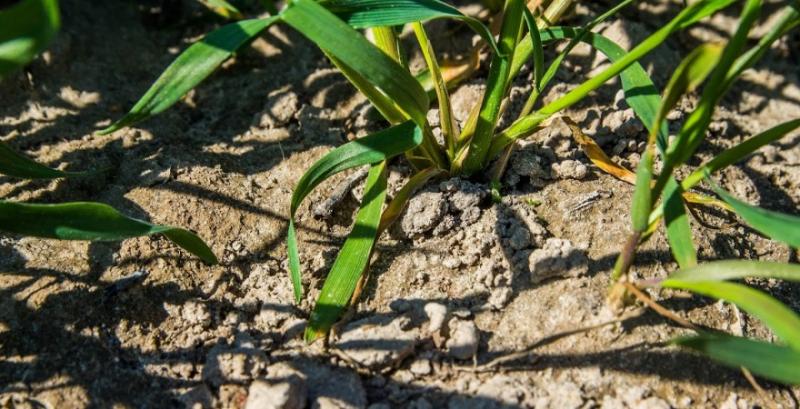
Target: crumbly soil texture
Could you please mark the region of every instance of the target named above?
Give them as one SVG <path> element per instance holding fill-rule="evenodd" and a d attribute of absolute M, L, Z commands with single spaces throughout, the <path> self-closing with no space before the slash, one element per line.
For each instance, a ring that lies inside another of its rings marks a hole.
<path fill-rule="evenodd" d="M 689 332 L 648 310 L 631 307 L 617 312 L 606 303 L 610 270 L 628 232 L 632 187 L 596 169 L 573 141 L 568 127 L 557 120 L 518 146 L 503 180 L 502 201 L 494 202 L 484 179 L 435 179 L 413 196 L 403 217 L 380 239 L 361 298 L 325 343 L 305 344 L 301 338 L 311 307 L 353 221 L 364 177 L 356 171 L 339 175 L 318 187 L 299 210 L 298 221 L 305 296 L 294 304 L 287 270 L 285 242 L 289 201 L 294 184 L 315 160 L 342 143 L 386 126 L 365 101 L 312 44 L 287 27 L 274 26 L 170 110 L 137 126 L 100 137 L 95 132 L 121 116 L 183 48 L 222 22 L 190 1 L 179 11 L 156 8 L 164 2 L 62 1 L 64 25 L 50 50 L 21 73 L 0 85 L 0 139 L 46 165 L 72 170 L 99 169 L 88 177 L 29 182 L 0 176 L 0 198 L 29 202 L 100 201 L 138 218 L 191 229 L 208 241 L 222 263 L 209 267 L 160 237 L 96 243 L 54 241 L 0 234 L 0 407 L 5 408 L 526 408 L 703 408 L 798 407 L 800 390 L 762 381 L 763 397 L 756 393 L 741 373 L 669 344 L 668 340 Z M 755 69 L 748 70 L 722 101 L 696 163 L 775 124 L 800 117 L 800 44 L 797 35 L 780 40 Z M 800 197 L 800 135 L 793 133 L 713 177 L 740 198 L 776 210 L 797 214 Z M 647 133 L 626 104 L 615 80 L 566 113 L 618 163 L 635 170 Z M 797 252 L 763 237 L 724 213 L 699 207 L 690 220 L 701 260 L 740 258 L 797 262 Z M 650 291 L 652 298 L 698 325 L 773 341 L 775 337 L 758 322 L 729 304 L 678 292 Z M 698 44 L 725 39 L 735 27 L 736 11 L 726 11 L 675 36 L 641 62 L 661 89 L 681 57 Z M 677 12 L 681 2 L 638 2 L 597 29 L 629 50 Z M 579 46 L 563 66 L 544 98 L 551 101 L 608 65 L 604 57 Z M 660 279 L 676 269 L 661 231 L 641 249 L 632 273 L 635 279 Z M 435 47 L 450 58 L 470 49 L 472 33 L 457 23 L 440 21 L 429 24 Z M 483 91 L 483 70 L 452 92 L 457 120 L 462 122 Z M 525 69 L 513 86 L 504 124 L 510 123 L 530 90 L 530 71 Z M 798 287 L 779 281 L 751 281 L 799 311 Z M 576 26 L 611 5 L 602 1 L 580 4 L 564 23 Z M 391 162 L 390 193 L 397 190 L 410 173 L 406 163 Z M 690 95 L 669 115 L 674 132 L 698 99 Z M 754 37 L 768 29 L 780 5 L 769 1 Z M 464 12 L 482 14 L 481 6 L 463 1 Z M 411 64 L 417 70 L 425 65 L 419 54 L 412 51 Z M 548 47 L 550 59 L 560 48 Z"/>

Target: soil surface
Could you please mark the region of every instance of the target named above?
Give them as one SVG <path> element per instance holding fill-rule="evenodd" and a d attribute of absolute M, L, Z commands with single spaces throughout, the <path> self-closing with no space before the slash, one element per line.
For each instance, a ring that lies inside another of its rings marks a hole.
<path fill-rule="evenodd" d="M 64 27 L 50 50 L 24 72 L 0 85 L 0 139 L 43 163 L 69 170 L 109 169 L 89 177 L 54 181 L 24 181 L 0 177 L 0 197 L 11 200 L 49 202 L 92 200 L 108 203 L 134 217 L 193 229 L 210 244 L 222 263 L 210 268 L 159 236 L 109 243 L 62 242 L 0 235 L 0 408 L 166 407 L 396 408 L 746 408 L 765 405 L 740 373 L 669 345 L 669 339 L 688 332 L 645 309 L 612 310 L 606 302 L 610 270 L 628 231 L 632 187 L 596 169 L 573 142 L 568 128 L 558 120 L 520 145 L 506 174 L 502 202 L 494 204 L 484 181 L 453 179 L 432 182 L 415 195 L 402 219 L 381 240 L 362 299 L 328 343 L 305 344 L 300 338 L 311 306 L 350 226 L 359 195 L 359 178 L 348 172 L 321 185 L 304 204 L 298 216 L 306 297 L 300 305 L 293 304 L 284 244 L 291 189 L 307 167 L 335 146 L 383 126 L 367 103 L 308 41 L 286 27 L 273 27 L 176 106 L 156 118 L 105 137 L 94 133 L 127 111 L 177 53 L 221 21 L 190 4 L 174 19 L 132 1 L 63 1 Z M 800 116 L 800 43 L 797 36 L 782 39 L 724 98 L 696 163 L 762 130 Z M 800 135 L 795 132 L 714 177 L 740 198 L 777 210 L 797 214 L 800 201 Z M 647 136 L 612 81 L 567 113 L 620 164 L 634 169 Z M 748 258 L 797 262 L 798 252 L 760 236 L 726 215 L 698 208 L 699 218 L 691 220 L 701 259 Z M 676 292 L 650 293 L 656 300 L 697 324 L 765 339 L 774 338 L 760 323 L 727 304 Z M 679 34 L 642 61 L 660 89 L 682 56 L 702 42 L 724 39 L 736 25 L 735 7 Z M 639 2 L 597 29 L 629 49 L 678 12 L 680 2 Z M 545 101 L 564 93 L 607 64 L 601 55 L 579 47 L 558 75 Z M 644 246 L 633 271 L 636 278 L 659 278 L 676 269 L 661 232 Z M 433 45 L 452 57 L 469 48 L 472 33 L 454 22 L 432 22 Z M 486 68 L 453 92 L 457 120 L 462 121 L 482 91 Z M 799 287 L 763 279 L 752 282 L 800 311 Z M 800 390 L 761 382 L 775 407 L 797 408 Z M 514 86 L 505 124 L 511 122 L 530 89 L 530 72 L 526 68 Z M 604 0 L 578 6 L 564 24 L 580 24 L 610 6 Z M 670 117 L 675 131 L 697 97 L 687 97 Z M 409 171 L 402 161 L 392 162 L 391 187 L 397 189 Z M 343 200 L 331 209 L 316 208 L 344 183 Z M 775 17 L 778 3 L 769 3 L 762 15 Z M 480 14 L 480 5 L 464 3 L 465 11 Z M 424 66 L 420 55 L 412 55 L 412 66 Z M 753 35 L 770 27 L 770 18 Z"/>

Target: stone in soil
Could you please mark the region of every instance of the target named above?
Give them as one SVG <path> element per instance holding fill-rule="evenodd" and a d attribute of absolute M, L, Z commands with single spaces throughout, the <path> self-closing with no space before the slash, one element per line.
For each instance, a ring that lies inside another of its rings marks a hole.
<path fill-rule="evenodd" d="M 257 348 L 250 342 L 237 342 L 238 345 L 230 346 L 222 344 L 218 345 L 211 349 L 208 355 L 202 371 L 202 379 L 212 385 L 217 386 L 226 383 L 237 383 L 249 381 L 263 373 L 266 367 L 267 361 L 266 355 L 261 349 Z"/>
<path fill-rule="evenodd" d="M 537 283 L 547 279 L 559 277 L 578 277 L 584 275 L 588 272 L 588 259 L 585 247 L 573 245 L 572 241 L 556 238 L 550 238 L 545 241 L 543 248 L 534 250 L 530 255 L 529 260 L 529 266 L 532 276 L 533 283 Z"/>
<path fill-rule="evenodd" d="M 331 345 L 340 351 L 345 357 L 363 367 L 378 371 L 393 367 L 412 354 L 419 339 L 419 330 L 415 328 L 407 329 L 410 324 L 410 320 L 404 316 L 394 318 L 390 317 L 373 316 L 348 324 L 343 330 L 339 338 Z"/>
<path fill-rule="evenodd" d="M 284 362 L 268 367 L 268 377 L 256 380 L 250 385 L 245 409 L 302 409 L 306 406 L 307 388 L 304 375 Z"/>
<path fill-rule="evenodd" d="M 454 318 L 449 322 L 450 336 L 446 343 L 447 351 L 448 355 L 454 358 L 464 360 L 472 358 L 477 352 L 480 338 L 477 327 L 473 321 L 466 321 Z"/>

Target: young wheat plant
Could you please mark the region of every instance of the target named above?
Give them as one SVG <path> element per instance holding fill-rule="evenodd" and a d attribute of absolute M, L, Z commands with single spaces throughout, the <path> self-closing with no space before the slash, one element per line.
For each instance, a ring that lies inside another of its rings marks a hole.
<path fill-rule="evenodd" d="M 570 0 L 534 1 L 513 0 L 484 2 L 498 10 L 495 34 L 481 22 L 438 0 L 290 0 L 281 11 L 267 17 L 237 21 L 212 32 L 179 55 L 128 113 L 102 133 L 110 133 L 165 111 L 236 52 L 274 23 L 286 24 L 313 42 L 357 89 L 366 96 L 389 124 L 388 128 L 337 147 L 311 166 L 297 183 L 291 199 L 287 242 L 289 271 L 297 302 L 303 298 L 303 285 L 299 250 L 294 218 L 302 202 L 323 180 L 354 167 L 369 166 L 364 194 L 351 231 L 329 271 L 306 328 L 305 339 L 310 342 L 324 336 L 358 296 L 376 241 L 401 213 L 412 192 L 434 178 L 488 175 L 497 194 L 501 175 L 516 141 L 531 135 L 610 80 L 618 76 L 627 102 L 649 131 L 648 147 L 636 174 L 613 163 L 576 125 L 564 117 L 587 156 L 600 168 L 636 186 L 632 217 L 633 232 L 614 270 L 615 281 L 627 276 L 637 245 L 648 238 L 664 219 L 672 251 L 682 270 L 658 284 L 663 287 L 682 288 L 712 296 L 726 296 L 766 322 L 788 343 L 787 347 L 713 334 L 675 341 L 733 365 L 743 365 L 764 376 L 784 382 L 798 383 L 798 371 L 779 372 L 778 366 L 798 360 L 798 328 L 796 316 L 784 306 L 772 317 L 774 302 L 750 301 L 742 285 L 720 281 L 752 274 L 797 279 L 797 266 L 749 262 L 696 264 L 684 203 L 715 205 L 733 209 L 755 228 L 797 247 L 797 231 L 779 233 L 774 227 L 797 222 L 795 218 L 752 208 L 717 189 L 723 201 L 689 191 L 706 176 L 799 126 L 796 121 L 778 126 L 722 154 L 679 183 L 673 171 L 688 160 L 701 143 L 718 99 L 742 71 L 752 66 L 776 40 L 798 24 L 797 3 L 787 7 L 783 18 L 754 48 L 744 51 L 746 36 L 757 18 L 761 1 L 747 0 L 738 30 L 727 45 L 707 44 L 692 53 L 676 71 L 663 98 L 638 61 L 679 31 L 732 4 L 735 0 L 701 0 L 692 2 L 629 52 L 591 29 L 634 1 L 625 0 L 582 27 L 552 27 L 569 5 Z M 468 67 L 457 73 L 439 62 L 422 22 L 443 18 L 461 21 L 482 38 Z M 566 57 L 578 43 L 584 43 L 608 57 L 612 64 L 572 90 L 544 105 L 539 99 Z M 486 89 L 461 128 L 454 119 L 448 92 L 455 82 L 475 73 L 479 53 L 489 53 Z M 525 63 L 532 65 L 533 89 L 519 117 L 506 129 L 497 127 L 514 80 Z M 685 91 L 699 87 L 707 77 L 700 103 L 670 144 L 665 116 Z M 387 161 L 402 155 L 415 172 L 387 204 Z M 409 24 L 428 69 L 415 77 L 409 70 L 398 34 Z M 443 143 L 437 142 L 426 116 L 434 100 L 439 110 Z M 737 347 L 785 359 L 781 362 L 731 357 Z M 566 40 L 568 46 L 546 67 L 543 45 Z M 625 280 L 611 289 L 614 295 L 639 289 Z M 656 176 L 652 167 L 658 152 L 663 170 Z M 370 30 L 372 43 L 358 30 Z"/>

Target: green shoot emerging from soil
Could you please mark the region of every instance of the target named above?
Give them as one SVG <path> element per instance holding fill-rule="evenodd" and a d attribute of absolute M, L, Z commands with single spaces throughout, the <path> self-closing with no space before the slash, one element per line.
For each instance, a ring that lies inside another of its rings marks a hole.
<path fill-rule="evenodd" d="M 307 170 L 296 186 L 291 201 L 288 235 L 288 263 L 296 301 L 303 297 L 300 255 L 294 218 L 303 201 L 315 187 L 333 175 L 355 167 L 370 166 L 364 193 L 351 233 L 342 246 L 328 274 L 304 334 L 309 343 L 325 335 L 360 294 L 375 244 L 382 232 L 396 220 L 413 192 L 433 178 L 485 176 L 499 194 L 499 181 L 517 140 L 526 138 L 618 75 L 628 104 L 649 130 L 649 144 L 636 175 L 616 165 L 568 118 L 564 117 L 587 156 L 600 168 L 637 186 L 633 209 L 633 232 L 613 275 L 623 278 L 632 264 L 636 245 L 650 236 L 663 217 L 674 254 L 683 271 L 659 284 L 665 287 L 689 289 L 705 295 L 734 297 L 725 289 L 739 284 L 719 283 L 719 274 L 690 272 L 697 268 L 684 203 L 710 203 L 733 208 L 756 229 L 783 239 L 774 226 L 796 220 L 749 207 L 718 190 L 724 202 L 688 191 L 709 173 L 727 165 L 800 125 L 795 122 L 779 126 L 725 153 L 682 182 L 677 181 L 672 172 L 687 161 L 701 143 L 718 99 L 742 71 L 751 66 L 776 39 L 798 24 L 797 9 L 788 8 L 782 21 L 751 50 L 744 51 L 744 41 L 760 10 L 760 1 L 747 1 L 738 31 L 727 45 L 707 44 L 688 56 L 675 73 L 662 100 L 656 87 L 638 61 L 679 31 L 734 3 L 730 0 L 701 0 L 692 3 L 629 52 L 591 29 L 634 1 L 625 0 L 583 27 L 554 27 L 571 0 L 551 0 L 532 10 L 524 0 L 486 1 L 487 6 L 498 12 L 494 22 L 497 32 L 439 0 L 292 0 L 280 12 L 269 17 L 239 21 L 216 30 L 184 51 L 166 70 L 127 115 L 102 132 L 109 133 L 164 111 L 209 75 L 238 50 L 274 23 L 285 23 L 313 42 L 360 92 L 367 97 L 390 127 L 332 150 Z M 796 358 L 797 327 L 785 307 L 769 324 L 778 323 L 776 333 L 786 337 L 788 348 L 709 334 L 676 342 L 702 350 L 721 361 L 751 367 L 753 371 L 782 381 L 798 382 L 796 377 L 776 375 L 745 362 L 732 362 L 730 351 L 736 347 Z M 443 18 L 461 21 L 481 37 L 470 66 L 457 74 L 440 63 L 422 22 Z M 569 52 L 579 43 L 585 43 L 606 56 L 612 64 L 567 93 L 543 105 L 539 99 Z M 449 93 L 456 81 L 474 73 L 483 52 L 489 60 L 485 91 L 461 128 L 454 120 Z M 507 128 L 497 127 L 509 98 L 510 86 L 525 64 L 531 64 L 533 75 L 532 91 L 518 118 Z M 699 87 L 707 77 L 700 104 L 674 142 L 669 143 L 666 115 L 682 93 Z M 415 172 L 387 205 L 387 161 L 402 154 Z M 416 76 L 410 72 L 398 35 L 408 25 L 427 66 L 427 71 Z M 566 39 L 567 47 L 546 67 L 542 46 Z M 442 140 L 438 141 L 427 118 L 434 98 L 439 110 Z M 744 302 L 741 306 L 761 318 L 769 314 L 774 302 L 751 308 Z M 795 277 L 794 266 L 782 266 L 783 278 Z M 655 176 L 656 148 L 663 162 L 662 171 Z M 362 34 L 361 28 L 371 32 L 372 43 Z M 789 234 L 789 244 L 797 246 L 797 237 Z M 697 281 L 704 273 L 716 277 Z M 753 267 L 754 275 L 767 267 Z"/>

